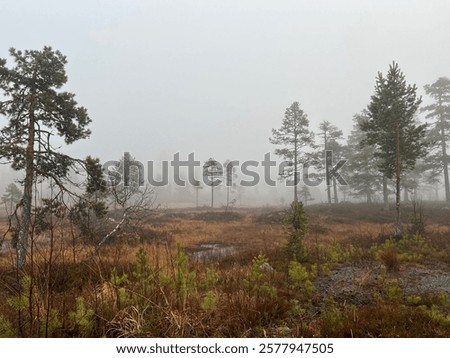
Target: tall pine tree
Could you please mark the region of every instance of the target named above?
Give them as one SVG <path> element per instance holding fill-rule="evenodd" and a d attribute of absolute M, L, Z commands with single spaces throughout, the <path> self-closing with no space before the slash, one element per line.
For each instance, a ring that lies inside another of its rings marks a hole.
<path fill-rule="evenodd" d="M 74 94 L 60 90 L 67 81 L 65 69 L 66 59 L 59 51 L 55 51 L 50 47 L 44 47 L 42 51 L 28 50 L 21 52 L 11 47 L 10 54 L 15 64 L 13 68 L 8 68 L 6 59 L 0 59 L 0 87 L 3 97 L 0 103 L 0 114 L 6 117 L 8 122 L 0 131 L 0 157 L 5 158 L 11 162 L 13 169 L 26 171 L 23 181 L 23 196 L 21 202 L 21 216 L 18 233 L 17 254 L 17 265 L 20 269 L 25 263 L 31 222 L 33 185 L 38 178 L 50 178 L 58 185 L 63 186 L 64 178 L 67 178 L 71 168 L 79 161 L 60 152 L 52 143 L 55 136 L 61 137 L 67 145 L 80 139 L 88 137 L 91 132 L 86 128 L 91 121 L 85 108 L 78 106 Z"/>
<path fill-rule="evenodd" d="M 299 102 L 293 102 L 291 106 L 286 109 L 284 117 L 282 121 L 282 126 L 278 129 L 272 129 L 272 137 L 269 139 L 272 144 L 283 146 L 275 150 L 275 154 L 282 157 L 290 164 L 285 168 L 284 172 L 280 174 L 283 179 L 292 179 L 294 190 L 294 202 L 298 201 L 299 167 L 307 163 L 310 158 L 304 148 L 314 148 L 314 133 L 309 130 L 309 121 L 305 112 L 300 107 Z"/>
<path fill-rule="evenodd" d="M 368 106 L 369 118 L 361 123 L 361 128 L 367 136 L 363 143 L 376 146 L 375 156 L 380 159 L 379 168 L 386 178 L 391 178 L 395 180 L 396 207 L 395 236 L 400 237 L 402 233 L 400 202 L 401 180 L 402 172 L 414 168 L 417 160 L 426 155 L 426 147 L 424 139 L 427 125 L 420 125 L 416 123 L 414 116 L 420 105 L 421 99 L 416 96 L 417 89 L 415 85 L 407 85 L 405 78 L 398 65 L 395 61 L 390 67 L 386 77 L 379 73 L 376 82 L 375 91 Z"/>
<path fill-rule="evenodd" d="M 448 203 L 450 200 L 450 185 L 448 165 L 449 160 L 447 152 L 448 150 L 448 142 L 450 138 L 450 80 L 446 77 L 442 77 L 432 84 L 424 86 L 425 91 L 427 95 L 434 99 L 434 103 L 424 107 L 420 110 L 427 112 L 426 118 L 434 121 L 428 133 L 431 141 L 434 145 L 430 152 L 432 160 L 430 163 L 439 163 L 439 171 L 443 172 L 444 178 L 445 199 Z"/>

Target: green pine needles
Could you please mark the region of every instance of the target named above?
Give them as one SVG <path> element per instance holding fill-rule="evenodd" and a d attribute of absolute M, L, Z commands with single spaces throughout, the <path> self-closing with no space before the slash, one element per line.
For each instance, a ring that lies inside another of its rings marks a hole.
<path fill-rule="evenodd" d="M 291 260 L 300 261 L 306 257 L 306 249 L 304 245 L 304 238 L 308 230 L 308 218 L 303 206 L 303 203 L 299 201 L 293 201 L 284 218 L 284 228 L 288 241 L 284 249 Z"/>

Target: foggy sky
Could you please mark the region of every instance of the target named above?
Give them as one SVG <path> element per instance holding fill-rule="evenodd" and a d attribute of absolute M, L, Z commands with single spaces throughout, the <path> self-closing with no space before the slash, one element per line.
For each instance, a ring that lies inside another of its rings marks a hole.
<path fill-rule="evenodd" d="M 373 92 L 377 71 L 386 73 L 393 60 L 398 62 L 409 83 L 415 83 L 423 95 L 423 86 L 450 74 L 450 4 L 449 0 L 353 1 L 177 0 L 130 0 L 40 1 L 0 0 L 0 58 L 8 58 L 8 48 L 27 49 L 40 49 L 47 44 L 67 55 L 69 80 L 66 89 L 75 93 L 79 104 L 86 107 L 92 119 L 90 139 L 80 141 L 64 150 L 80 158 L 90 154 L 104 161 L 118 159 L 126 150 L 141 161 L 169 159 L 178 151 L 184 156 L 193 151 L 200 161 L 213 156 L 217 159 L 262 160 L 264 154 L 275 149 L 268 141 L 272 129 L 280 126 L 285 109 L 294 101 L 299 101 L 302 109 L 307 113 L 313 130 L 317 132 L 319 122 L 327 120 L 343 129 L 346 135 L 351 129 L 353 115 L 366 107 Z"/>

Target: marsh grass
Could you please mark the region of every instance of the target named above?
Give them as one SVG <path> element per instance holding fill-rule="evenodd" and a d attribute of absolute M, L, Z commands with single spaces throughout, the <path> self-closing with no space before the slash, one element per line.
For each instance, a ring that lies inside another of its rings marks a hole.
<path fill-rule="evenodd" d="M 282 222 L 268 211 L 245 211 L 219 220 L 220 213 L 165 213 L 144 222 L 139 235 L 117 238 L 93 255 L 94 245 L 70 240 L 59 240 L 52 253 L 47 245 L 36 244 L 27 266 L 18 276 L 14 268 L 15 252 L 3 252 L 0 256 L 0 336 L 47 337 L 310 337 L 448 337 L 450 333 L 450 301 L 448 292 L 437 289 L 433 292 L 405 292 L 403 273 L 412 268 L 448 270 L 450 243 L 444 238 L 447 228 L 440 217 L 436 223 L 428 216 L 426 236 L 414 235 L 398 240 L 389 240 L 388 223 L 381 220 L 387 214 L 375 208 L 359 209 L 353 204 L 336 209 L 308 208 L 310 230 L 303 236 L 304 254 L 301 260 L 291 260 L 282 249 L 287 241 Z M 239 249 L 216 260 L 196 260 L 189 254 L 205 243 L 231 245 Z M 359 210 L 368 215 L 365 221 L 359 221 Z M 325 277 L 334 289 L 320 283 Z M 266 263 L 274 270 L 261 270 Z"/>

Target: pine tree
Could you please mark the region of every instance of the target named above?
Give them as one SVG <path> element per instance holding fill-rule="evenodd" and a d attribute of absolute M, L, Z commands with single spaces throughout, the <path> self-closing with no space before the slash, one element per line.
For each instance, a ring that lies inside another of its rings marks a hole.
<path fill-rule="evenodd" d="M 221 179 L 219 179 L 223 177 L 223 168 L 221 164 L 213 158 L 209 158 L 203 165 L 203 175 L 205 180 L 205 184 L 211 187 L 211 208 L 214 208 L 214 188 L 222 183 Z"/>
<path fill-rule="evenodd" d="M 70 207 L 69 217 L 74 225 L 78 227 L 83 238 L 93 240 L 95 235 L 95 231 L 92 224 L 106 216 L 108 209 L 106 201 L 108 190 L 107 182 L 104 177 L 104 173 L 99 159 L 89 156 L 85 159 L 87 180 L 84 194 L 78 197 L 77 202 Z"/>
<path fill-rule="evenodd" d="M 294 201 L 298 201 L 298 190 L 297 186 L 299 181 L 299 166 L 307 163 L 310 158 L 307 153 L 303 151 L 306 147 L 314 148 L 314 133 L 309 130 L 309 121 L 305 112 L 300 107 L 299 102 L 293 102 L 291 106 L 286 109 L 284 117 L 282 121 L 282 126 L 278 129 L 272 129 L 272 137 L 269 139 L 272 144 L 284 146 L 281 148 L 276 148 L 275 154 L 282 157 L 290 163 L 280 175 L 284 179 L 293 179 L 294 195 Z"/>
<path fill-rule="evenodd" d="M 6 59 L 0 59 L 0 88 L 4 98 L 0 103 L 0 114 L 6 116 L 9 122 L 0 132 L 0 156 L 11 162 L 13 169 L 18 170 L 24 170 L 25 176 L 23 183 L 22 211 L 18 235 L 17 256 L 17 264 L 19 268 L 25 265 L 31 220 L 33 185 L 38 178 L 51 178 L 56 185 L 64 188 L 64 182 L 73 166 L 81 162 L 62 153 L 52 145 L 52 141 L 55 136 L 60 136 L 67 145 L 89 136 L 90 132 L 87 127 L 91 121 L 85 108 L 77 106 L 74 94 L 60 90 L 67 81 L 65 70 L 66 58 L 59 51 L 55 51 L 50 47 L 44 47 L 42 51 L 28 50 L 22 52 L 11 47 L 10 54 L 16 66 L 8 69 Z"/>
<path fill-rule="evenodd" d="M 420 105 L 421 99 L 416 96 L 417 89 L 415 85 L 407 85 L 405 78 L 398 65 L 395 61 L 390 67 L 386 77 L 379 73 L 376 82 L 375 91 L 368 106 L 369 119 L 361 124 L 361 129 L 368 135 L 363 143 L 376 146 L 375 156 L 380 159 L 379 168 L 386 178 L 395 179 L 396 209 L 395 236 L 399 237 L 403 234 L 400 215 L 400 204 L 401 176 L 404 171 L 414 168 L 417 160 L 426 155 L 426 146 L 424 140 L 426 125 L 420 125 L 416 123 L 414 116 Z"/>
<path fill-rule="evenodd" d="M 378 169 L 378 160 L 375 156 L 375 148 L 372 144 L 361 147 L 360 143 L 366 139 L 366 134 L 360 128 L 360 124 L 364 121 L 368 120 L 368 114 L 366 110 L 358 114 L 353 117 L 354 124 L 353 128 L 347 140 L 347 144 L 345 152 L 345 156 L 348 160 L 344 169 L 351 191 L 351 195 L 355 197 L 364 197 L 367 203 L 372 203 L 375 194 L 381 189 L 382 181 L 382 176 Z"/>
<path fill-rule="evenodd" d="M 235 203 L 236 199 L 230 199 L 232 192 L 236 192 L 236 188 L 237 186 L 236 181 L 238 176 L 236 173 L 236 168 L 233 161 L 227 160 L 224 164 L 224 168 L 226 191 L 226 210 L 228 211 L 230 205 L 232 205 Z"/>
<path fill-rule="evenodd" d="M 309 201 L 312 201 L 316 199 L 313 197 L 309 188 L 307 185 L 303 185 L 299 191 L 298 194 L 304 206 L 307 206 Z"/>
<path fill-rule="evenodd" d="M 296 261 L 301 261 L 305 258 L 307 251 L 304 242 L 305 236 L 308 231 L 308 217 L 304 209 L 303 203 L 299 201 L 295 201 L 291 203 L 290 208 L 286 212 L 284 219 L 284 229 L 288 239 L 288 242 L 284 248 L 285 252 L 289 255 L 291 260 Z"/>
<path fill-rule="evenodd" d="M 15 205 L 19 203 L 21 198 L 23 194 L 21 190 L 19 189 L 15 183 L 11 183 L 6 187 L 5 192 L 5 193 L 2 197 L 2 201 L 6 204 L 10 204 L 8 209 L 11 214 L 13 210 L 13 205 Z"/>
<path fill-rule="evenodd" d="M 196 199 L 195 198 L 196 204 L 196 208 L 200 207 L 199 206 L 199 190 L 203 189 L 203 186 L 202 186 L 200 181 L 199 180 L 195 180 L 193 187 L 195 191 L 195 195 Z"/>
<path fill-rule="evenodd" d="M 323 137 L 323 151 L 322 151 L 325 164 L 325 173 L 327 189 L 327 195 L 328 203 L 331 204 L 331 186 L 333 186 L 334 198 L 334 203 L 337 204 L 338 202 L 337 185 L 335 176 L 331 181 L 330 174 L 330 165 L 333 164 L 329 162 L 326 157 L 326 152 L 331 150 L 333 160 L 337 160 L 342 159 L 343 151 L 343 146 L 339 143 L 343 138 L 343 132 L 337 126 L 333 125 L 328 121 L 322 121 L 319 126 L 320 131 L 319 136 Z"/>
<path fill-rule="evenodd" d="M 430 159 L 429 164 L 434 164 L 438 163 L 439 169 L 435 167 L 435 172 L 443 172 L 444 176 L 444 181 L 445 197 L 447 202 L 450 201 L 450 184 L 448 166 L 448 160 L 447 147 L 450 136 L 450 80 L 446 77 L 442 77 L 432 84 L 424 86 L 425 91 L 427 95 L 434 99 L 435 103 L 424 107 L 420 110 L 427 112 L 426 118 L 435 120 L 430 129 L 428 134 L 430 141 L 434 144 L 430 151 Z"/>
<path fill-rule="evenodd" d="M 129 152 L 125 152 L 122 158 L 118 161 L 116 161 L 113 167 L 114 171 L 109 173 L 117 182 L 112 183 L 110 192 L 112 196 L 113 200 L 114 209 L 117 209 L 117 204 L 121 209 L 125 209 L 133 205 L 135 197 L 141 195 L 144 188 L 144 176 L 143 171 L 144 169 L 142 163 L 138 162 Z"/>

